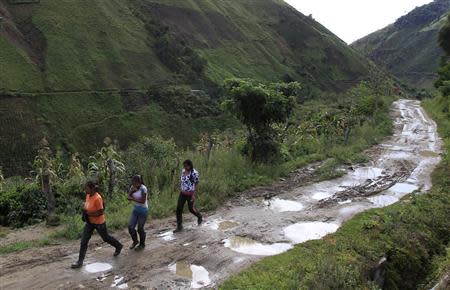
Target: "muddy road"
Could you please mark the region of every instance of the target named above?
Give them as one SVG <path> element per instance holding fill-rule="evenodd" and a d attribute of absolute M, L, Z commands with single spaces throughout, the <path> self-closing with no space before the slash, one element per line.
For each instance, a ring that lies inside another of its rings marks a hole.
<path fill-rule="evenodd" d="M 358 167 L 342 168 L 346 173 L 342 178 L 299 186 L 306 172 L 314 170 L 307 168 L 291 175 L 287 180 L 270 187 L 252 190 L 206 216 L 204 226 L 197 227 L 187 214 L 186 230 L 182 234 L 173 235 L 174 219 L 152 221 L 148 227 L 148 245 L 144 252 L 125 251 L 117 258 L 112 257 L 113 249 L 103 243 L 96 237 L 92 240 L 85 265 L 81 270 L 70 270 L 69 265 L 77 259 L 78 242 L 29 250 L 0 257 L 1 273 L 0 289 L 105 289 L 109 288 L 162 289 L 215 288 L 224 279 L 266 256 L 278 254 L 288 250 L 296 244 L 313 239 L 318 239 L 337 230 L 342 223 L 357 213 L 371 208 L 387 206 L 398 201 L 402 196 L 417 190 L 426 191 L 431 187 L 430 174 L 440 160 L 440 143 L 435 124 L 426 114 L 417 101 L 401 100 L 393 103 L 392 114 L 395 126 L 394 135 L 368 151 L 372 161 Z M 116 234 L 126 245 L 129 241 L 127 232 L 123 231 Z"/>

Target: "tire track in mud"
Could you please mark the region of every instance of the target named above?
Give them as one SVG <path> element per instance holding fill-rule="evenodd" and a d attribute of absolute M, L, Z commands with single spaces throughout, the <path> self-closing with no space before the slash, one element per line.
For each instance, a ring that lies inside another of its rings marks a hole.
<path fill-rule="evenodd" d="M 78 243 L 29 250 L 0 257 L 2 275 L 0 289 L 74 289 L 78 288 L 99 289 L 121 288 L 144 289 L 172 289 L 213 288 L 232 274 L 240 271 L 265 256 L 280 253 L 289 249 L 295 244 L 322 237 L 337 230 L 342 223 L 358 213 L 371 208 L 386 206 L 396 202 L 403 196 L 416 190 L 427 191 L 431 186 L 430 174 L 439 162 L 441 142 L 438 137 L 435 123 L 425 114 L 418 101 L 400 100 L 393 104 L 394 134 L 383 143 L 368 150 L 371 161 L 355 168 L 343 168 L 346 174 L 342 177 L 332 180 L 313 183 L 301 186 L 303 180 L 310 181 L 313 171 L 320 165 L 316 164 L 293 173 L 286 181 L 278 182 L 272 186 L 258 188 L 229 201 L 225 206 L 210 214 L 202 227 L 196 227 L 192 219 L 186 223 L 186 231 L 173 236 L 170 232 L 174 224 L 174 218 L 150 222 L 148 230 L 149 241 L 146 251 L 138 253 L 125 250 L 119 258 L 112 258 L 113 249 L 94 239 L 89 250 L 86 264 L 107 263 L 113 267 L 105 272 L 90 273 L 84 268 L 79 271 L 69 270 L 69 265 L 77 257 Z M 122 230 L 117 236 L 124 242 L 129 240 L 127 233 Z"/>

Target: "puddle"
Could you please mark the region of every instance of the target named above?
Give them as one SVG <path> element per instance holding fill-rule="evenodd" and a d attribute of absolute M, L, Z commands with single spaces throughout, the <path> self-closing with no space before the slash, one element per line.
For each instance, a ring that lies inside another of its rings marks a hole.
<path fill-rule="evenodd" d="M 115 277 L 113 283 L 112 282 L 111 287 L 115 287 L 121 289 L 126 289 L 128 288 L 128 284 L 124 282 L 124 277 L 116 276 Z"/>
<path fill-rule="evenodd" d="M 374 179 L 381 176 L 383 171 L 383 169 L 374 167 L 362 167 L 356 169 L 352 172 L 349 174 L 353 177 L 355 177 L 361 180 Z"/>
<path fill-rule="evenodd" d="M 238 222 L 230 221 L 226 221 L 214 220 L 212 221 L 207 223 L 204 225 L 210 228 L 210 229 L 217 230 L 225 231 L 236 227 L 240 224 Z"/>
<path fill-rule="evenodd" d="M 223 231 L 231 229 L 236 227 L 240 224 L 239 223 L 231 221 L 224 221 L 219 223 L 219 230 L 221 230 Z"/>
<path fill-rule="evenodd" d="M 192 276 L 193 274 L 189 264 L 188 264 L 184 262 L 179 262 L 169 265 L 169 270 L 181 277 L 192 279 Z"/>
<path fill-rule="evenodd" d="M 378 207 L 383 207 L 388 206 L 395 203 L 399 201 L 399 200 L 397 197 L 389 195 L 378 195 L 380 196 L 369 197 L 368 200 Z"/>
<path fill-rule="evenodd" d="M 241 237 L 237 236 L 224 240 L 224 246 L 232 250 L 243 254 L 263 256 L 270 256 L 279 254 L 287 251 L 293 247 L 291 244 L 286 243 L 264 244 L 255 241 L 249 238 Z"/>
<path fill-rule="evenodd" d="M 397 184 L 390 188 L 389 191 L 399 194 L 408 194 L 414 192 L 414 191 L 420 189 L 416 186 L 411 184 L 405 183 L 397 183 Z"/>
<path fill-rule="evenodd" d="M 299 223 L 291 225 L 283 229 L 286 238 L 297 244 L 312 240 L 320 239 L 325 236 L 336 231 L 339 227 L 339 225 L 333 223 L 313 222 L 306 222 L 302 223 Z"/>
<path fill-rule="evenodd" d="M 111 265 L 107 263 L 93 263 L 85 266 L 85 271 L 86 271 L 90 273 L 94 273 L 105 272 L 112 269 L 112 265 Z"/>
<path fill-rule="evenodd" d="M 174 273 L 178 276 L 192 280 L 191 281 L 191 288 L 196 289 L 204 287 L 210 285 L 211 281 L 209 277 L 209 273 L 204 267 L 195 265 L 190 265 L 184 262 L 177 262 L 169 265 L 169 270 Z"/>
<path fill-rule="evenodd" d="M 312 198 L 316 200 L 322 200 L 333 196 L 334 194 L 334 192 L 328 191 L 320 191 L 318 192 L 314 194 L 313 194 Z"/>
<path fill-rule="evenodd" d="M 294 212 L 303 210 L 304 208 L 303 204 L 299 202 L 290 200 L 285 200 L 277 198 L 267 201 L 265 201 L 265 204 L 272 210 L 276 212 Z"/>
<path fill-rule="evenodd" d="M 165 241 L 171 241 L 176 239 L 173 233 L 173 231 L 169 231 L 158 235 L 157 237 L 158 237 L 164 240 Z"/>
<path fill-rule="evenodd" d="M 354 206 L 349 206 L 341 208 L 339 211 L 339 218 L 344 220 L 354 215 L 363 211 L 367 210 L 368 208 L 367 206 L 359 205 L 352 205 Z"/>
<path fill-rule="evenodd" d="M 209 277 L 209 273 L 205 268 L 201 266 L 191 265 L 192 277 L 191 288 L 197 289 L 200 288 L 207 286 L 211 283 L 211 281 Z"/>

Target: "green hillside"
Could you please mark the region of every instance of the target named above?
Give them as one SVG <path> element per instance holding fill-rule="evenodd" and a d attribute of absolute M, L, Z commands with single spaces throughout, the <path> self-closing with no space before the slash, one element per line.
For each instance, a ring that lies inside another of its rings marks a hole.
<path fill-rule="evenodd" d="M 376 63 L 385 67 L 396 76 L 410 85 L 422 88 L 431 88 L 435 79 L 437 78 L 436 72 L 439 66 L 439 58 L 444 55 L 437 42 L 439 30 L 445 25 L 446 17 L 450 11 L 450 0 L 435 0 L 434 2 L 415 9 L 408 14 L 400 18 L 393 24 L 388 26 L 353 43 L 352 46 L 370 58 Z"/>
<path fill-rule="evenodd" d="M 371 66 L 367 60 L 314 20 L 301 14 L 281 0 L 257 0 L 235 1 L 203 0 L 115 0 L 102 1 L 62 0 L 18 1 L 26 3 L 17 4 L 9 0 L 0 0 L 0 111 L 11 112 L 0 116 L 1 132 L 0 164 L 7 173 L 25 172 L 16 168 L 26 168 L 36 150 L 34 143 L 45 135 L 53 145 L 73 151 L 90 152 L 98 146 L 107 135 L 126 145 L 143 134 L 155 133 L 168 137 L 174 137 L 178 144 L 185 146 L 193 143 L 202 132 L 220 130 L 235 126 L 220 113 L 217 88 L 224 79 L 232 77 L 253 78 L 262 81 L 295 80 L 302 83 L 306 94 L 313 97 L 323 91 L 332 92 L 345 90 L 368 76 Z M 20 155 L 13 154 L 10 140 L 21 140 Z M 6 124 L 20 124 L 20 129 L 5 129 Z"/>

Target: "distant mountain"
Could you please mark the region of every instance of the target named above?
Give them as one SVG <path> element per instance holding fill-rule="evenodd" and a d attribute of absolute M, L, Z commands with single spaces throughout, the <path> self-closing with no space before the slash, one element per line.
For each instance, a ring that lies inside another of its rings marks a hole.
<path fill-rule="evenodd" d="M 440 59 L 444 54 L 438 43 L 438 33 L 445 23 L 447 15 L 450 13 L 450 0 L 435 0 L 434 2 L 417 8 L 406 15 L 400 18 L 394 23 L 353 43 L 351 46 L 360 51 L 371 59 L 376 63 L 384 67 L 396 76 L 410 85 L 422 88 L 431 88 L 433 83 L 436 78 L 436 72 L 440 63 Z"/>

